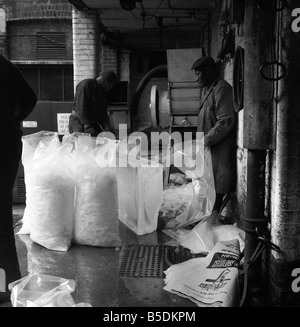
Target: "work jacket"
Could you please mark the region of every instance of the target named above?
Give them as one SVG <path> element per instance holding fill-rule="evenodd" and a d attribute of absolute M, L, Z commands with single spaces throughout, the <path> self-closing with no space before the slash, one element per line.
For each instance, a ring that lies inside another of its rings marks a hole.
<path fill-rule="evenodd" d="M 85 79 L 78 84 L 76 88 L 76 92 L 73 104 L 73 109 L 76 113 L 79 118 L 82 125 L 86 125 L 94 128 L 97 132 L 97 134 L 103 131 L 102 128 L 106 129 L 109 125 L 109 121 L 107 109 L 108 105 L 108 100 L 107 95 L 105 91 L 102 86 L 98 85 L 95 79 Z"/>
<path fill-rule="evenodd" d="M 198 132 L 204 132 L 204 144 L 211 149 L 212 161 L 216 193 L 229 193 L 234 192 L 236 184 L 236 153 L 237 149 L 236 142 L 236 115 L 233 104 L 232 87 L 223 78 L 217 78 L 211 87 L 204 88 L 202 91 L 202 99 L 204 99 L 199 112 L 198 121 Z"/>

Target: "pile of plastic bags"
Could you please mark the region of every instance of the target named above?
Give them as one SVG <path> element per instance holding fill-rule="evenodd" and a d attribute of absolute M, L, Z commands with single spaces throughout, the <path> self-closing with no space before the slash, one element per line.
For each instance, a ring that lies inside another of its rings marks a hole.
<path fill-rule="evenodd" d="M 117 246 L 121 244 L 118 228 L 118 206 L 117 179 L 115 169 L 109 166 L 107 160 L 113 160 L 113 158 L 103 158 L 103 152 L 107 153 L 107 147 L 116 147 L 116 141 L 108 140 L 105 145 L 98 145 L 95 139 L 85 135 L 68 135 L 61 143 L 57 133 L 43 131 L 22 137 L 23 145 L 22 162 L 24 167 L 26 191 L 26 205 L 23 218 L 23 225 L 18 234 L 30 234 L 30 238 L 35 242 L 51 250 L 67 251 L 73 242 L 78 244 L 98 246 Z M 111 151 L 112 157 L 116 151 Z"/>
<path fill-rule="evenodd" d="M 11 302 L 13 307 L 92 307 L 92 305 L 88 303 L 82 302 L 76 304 L 71 294 L 75 291 L 76 283 L 73 279 L 66 279 L 59 277 L 42 274 L 31 274 L 9 284 L 9 289 L 11 292 Z"/>

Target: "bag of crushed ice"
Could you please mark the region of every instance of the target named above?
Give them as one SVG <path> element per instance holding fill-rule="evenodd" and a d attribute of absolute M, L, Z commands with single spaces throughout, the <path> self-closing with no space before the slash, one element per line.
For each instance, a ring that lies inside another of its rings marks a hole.
<path fill-rule="evenodd" d="M 76 169 L 76 185 L 75 214 L 73 243 L 85 245 L 108 247 L 119 246 L 121 243 L 118 226 L 119 221 L 118 210 L 118 198 L 117 179 L 115 169 L 113 162 L 115 160 L 116 148 L 117 145 L 115 141 L 106 139 L 105 144 L 94 149 L 88 148 L 76 147 L 75 153 Z"/>
<path fill-rule="evenodd" d="M 24 210 L 24 214 L 22 220 L 22 226 L 18 234 L 30 234 L 30 230 L 32 210 L 34 210 L 33 204 L 35 203 L 34 194 L 32 194 L 33 186 L 32 188 L 32 183 L 34 171 L 32 168 L 33 159 L 37 148 L 38 148 L 39 143 L 45 156 L 56 148 L 60 146 L 60 143 L 58 135 L 59 134 L 55 132 L 41 131 L 36 133 L 28 135 L 22 137 L 22 155 L 21 159 L 24 169 L 24 178 L 26 190 L 26 205 Z"/>
<path fill-rule="evenodd" d="M 45 247 L 50 250 L 66 251 L 70 248 L 73 232 L 74 210 L 75 187 L 74 170 L 74 159 L 72 153 L 72 144 L 65 144 L 54 149 L 50 149 L 46 146 L 40 143 L 34 156 L 32 165 L 31 198 L 31 227 L 30 238 L 35 242 Z"/>

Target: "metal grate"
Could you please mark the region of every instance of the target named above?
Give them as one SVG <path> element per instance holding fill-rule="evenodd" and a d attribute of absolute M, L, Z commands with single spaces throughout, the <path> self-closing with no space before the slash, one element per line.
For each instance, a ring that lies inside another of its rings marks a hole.
<path fill-rule="evenodd" d="M 26 198 L 26 188 L 24 180 L 24 177 L 18 177 L 17 183 L 18 197 L 21 200 L 25 200 Z"/>
<path fill-rule="evenodd" d="M 123 248 L 123 256 L 122 261 L 120 266 L 119 275 L 126 277 L 141 277 L 164 278 L 164 271 L 168 268 L 170 264 L 174 264 L 186 261 L 194 257 L 188 249 L 175 247 L 171 246 L 161 245 L 133 245 Z"/>
<path fill-rule="evenodd" d="M 66 57 L 66 38 L 65 33 L 37 33 L 37 59 L 65 59 Z"/>

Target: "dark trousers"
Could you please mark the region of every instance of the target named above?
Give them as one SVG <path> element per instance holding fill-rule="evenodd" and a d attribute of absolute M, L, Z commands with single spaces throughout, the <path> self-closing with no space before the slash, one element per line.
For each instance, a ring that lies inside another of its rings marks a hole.
<path fill-rule="evenodd" d="M 6 278 L 6 286 L 11 282 L 20 278 L 21 277 L 16 249 L 13 225 L 12 202 L 12 192 L 22 152 L 21 132 L 17 126 L 13 131 L 13 133 L 5 134 L 6 135 L 0 134 L 0 149 L 1 153 L 0 166 L 0 268 L 5 270 Z"/>
<path fill-rule="evenodd" d="M 214 206 L 213 211 L 216 210 L 219 212 L 220 209 L 223 201 L 223 197 L 224 199 L 225 194 L 221 193 L 216 193 L 216 198 Z"/>

